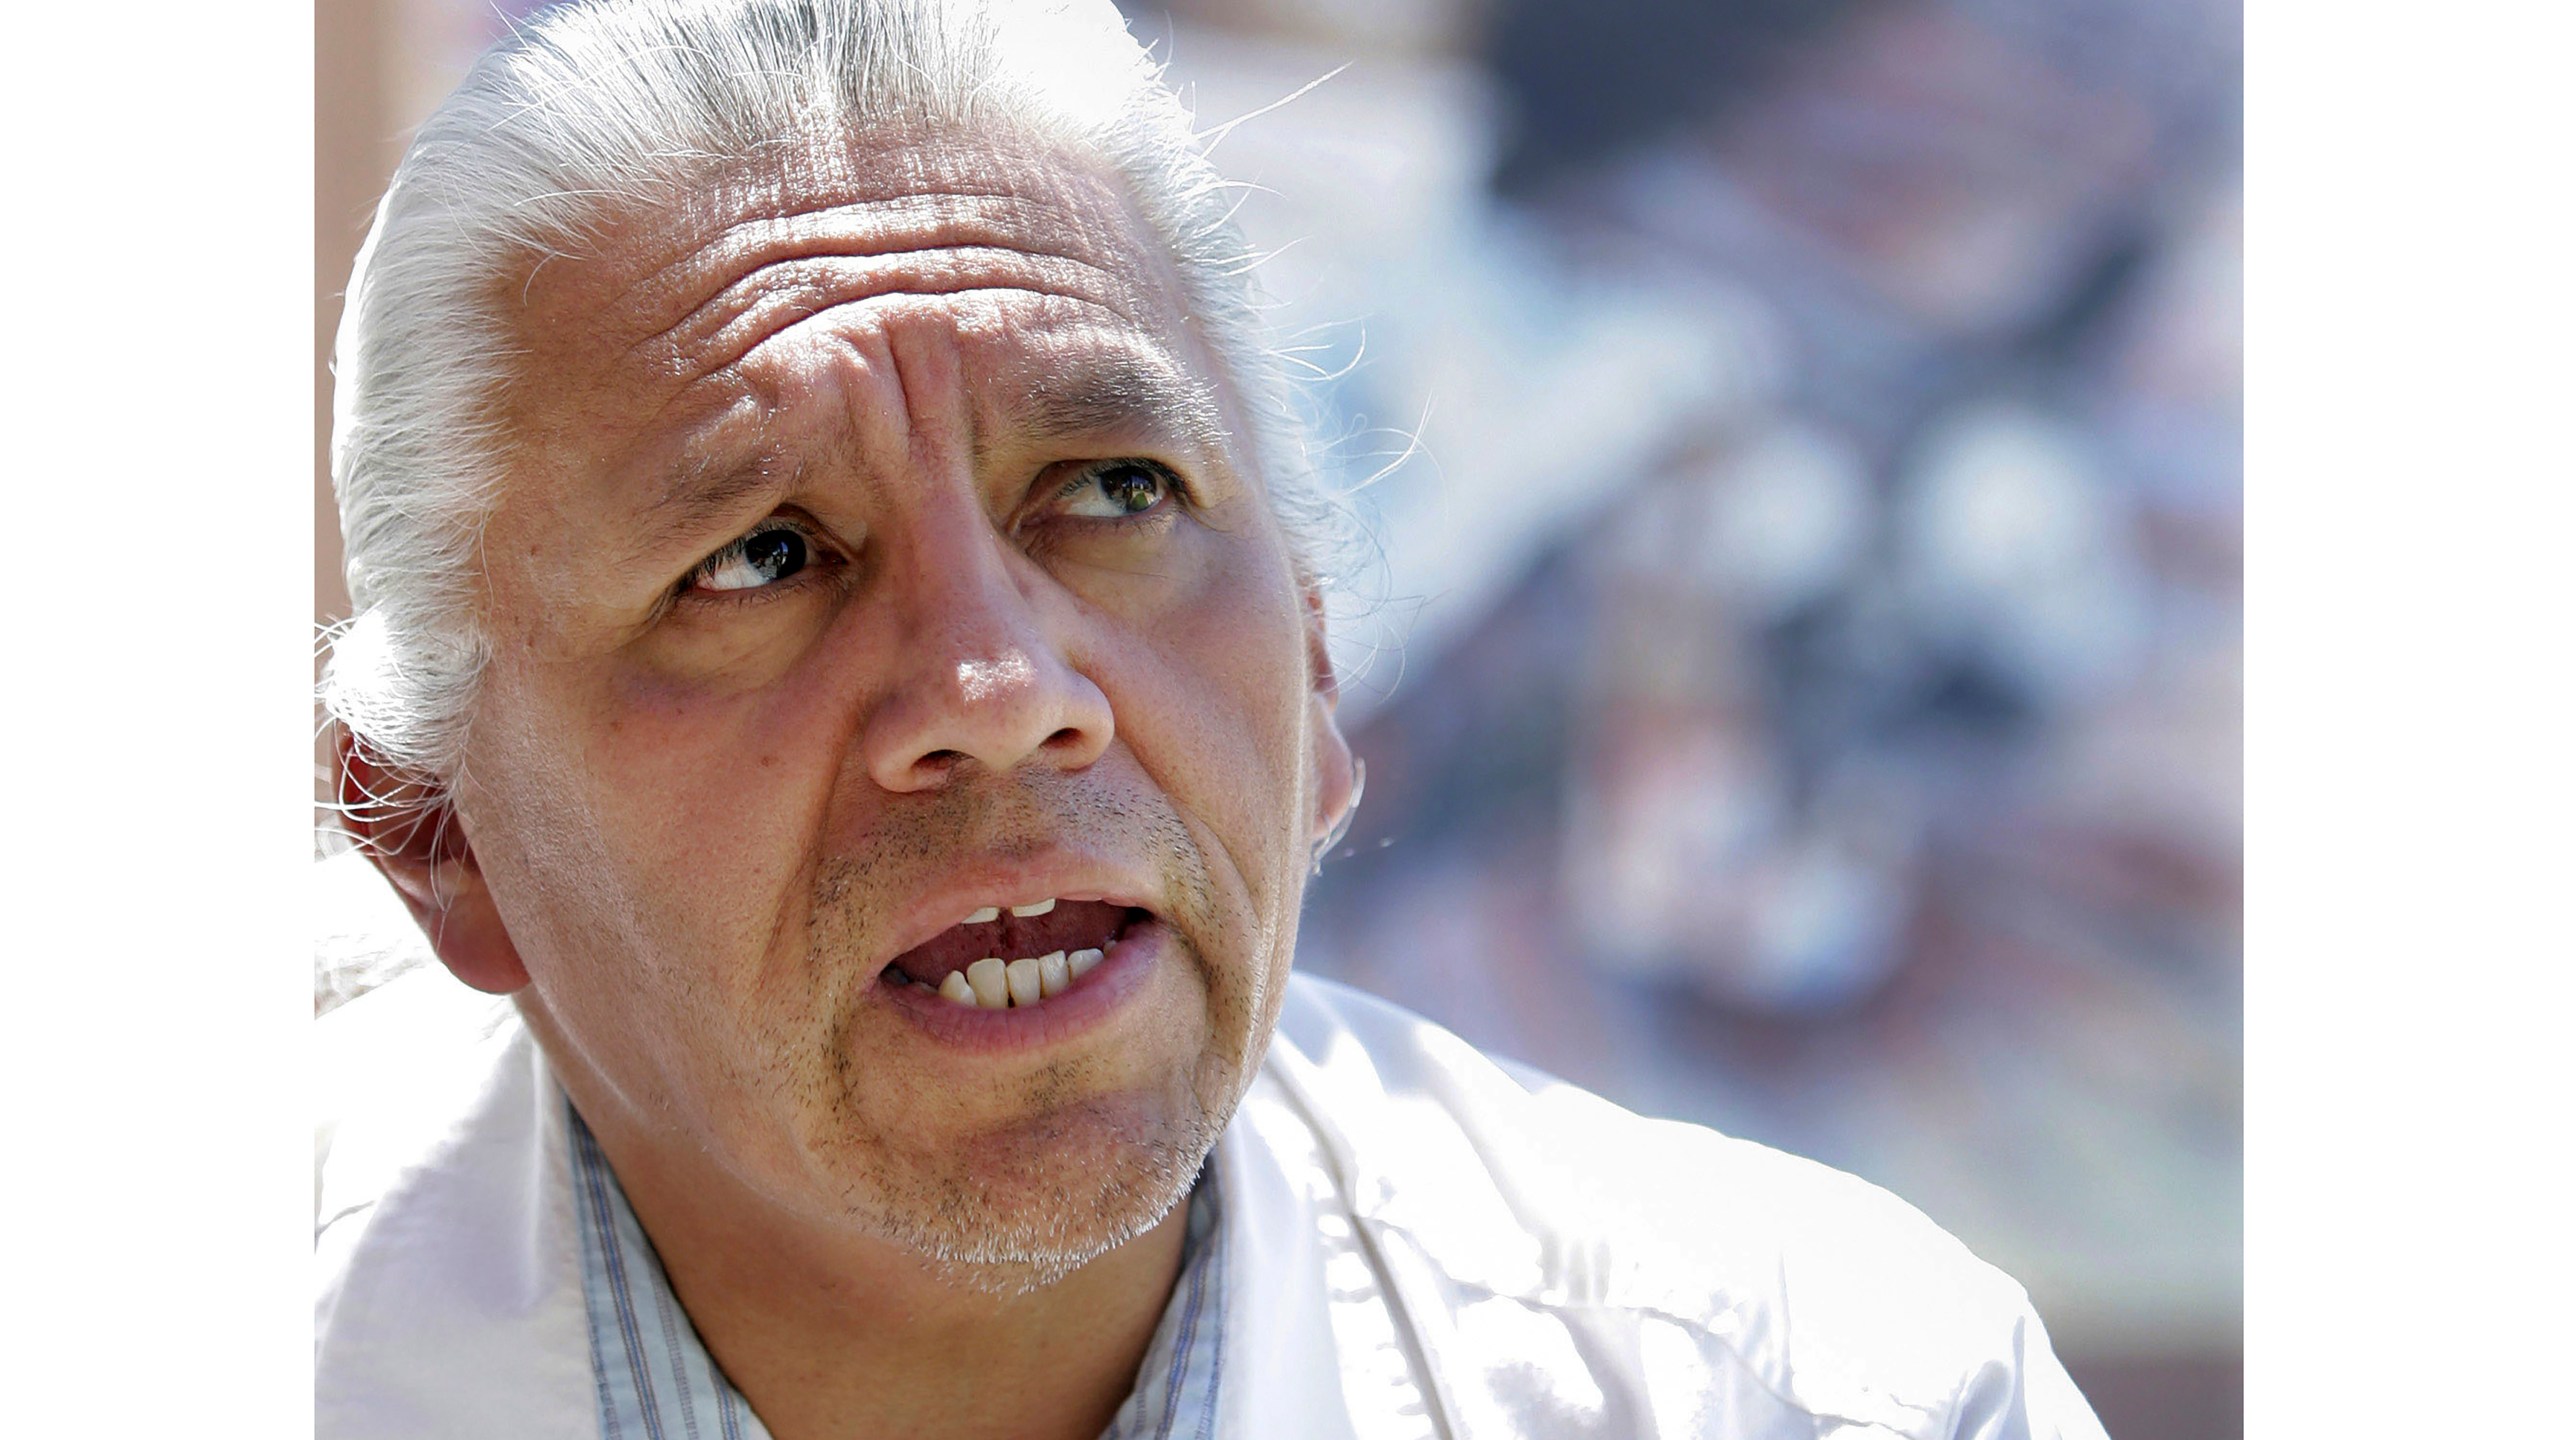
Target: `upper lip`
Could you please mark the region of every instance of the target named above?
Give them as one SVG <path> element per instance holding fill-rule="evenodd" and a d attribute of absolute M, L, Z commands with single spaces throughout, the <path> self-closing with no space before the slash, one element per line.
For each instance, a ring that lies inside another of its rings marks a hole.
<path fill-rule="evenodd" d="M 985 860 L 946 870 L 907 903 L 880 959 L 882 967 L 990 905 L 1006 907 L 1050 899 L 1099 901 L 1161 915 L 1162 905 L 1155 883 L 1141 872 L 1083 857 L 1056 854 L 1015 861 Z"/>

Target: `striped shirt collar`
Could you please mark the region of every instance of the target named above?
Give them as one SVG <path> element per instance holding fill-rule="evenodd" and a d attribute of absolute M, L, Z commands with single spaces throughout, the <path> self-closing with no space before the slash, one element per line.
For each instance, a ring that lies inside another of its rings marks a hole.
<path fill-rule="evenodd" d="M 592 1134 L 571 1107 L 569 1114 L 587 1323 L 602 1440 L 770 1440 L 769 1433 L 703 1346 Z M 1192 1194 L 1181 1269 L 1171 1298 L 1147 1348 L 1135 1387 L 1099 1440 L 1213 1440 L 1224 1365 L 1226 1263 L 1214 1166 L 1205 1166 Z"/>

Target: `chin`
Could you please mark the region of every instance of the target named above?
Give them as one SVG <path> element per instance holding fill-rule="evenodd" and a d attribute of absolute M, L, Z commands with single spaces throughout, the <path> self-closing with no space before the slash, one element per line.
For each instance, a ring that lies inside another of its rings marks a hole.
<path fill-rule="evenodd" d="M 879 1188 L 872 1209 L 883 1235 L 924 1259 L 957 1286 L 991 1294 L 1018 1295 L 1046 1287 L 1162 1223 L 1193 1187 L 1225 1121 L 1186 1105 L 1182 1115 L 1168 1116 L 1131 1098 L 1087 1102 L 909 1157 L 918 1168 Z"/>

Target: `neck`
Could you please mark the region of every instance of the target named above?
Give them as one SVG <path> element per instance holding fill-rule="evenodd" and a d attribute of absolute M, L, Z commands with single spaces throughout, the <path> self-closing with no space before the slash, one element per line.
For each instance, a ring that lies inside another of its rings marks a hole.
<path fill-rule="evenodd" d="M 1178 1277 L 1188 1216 L 1187 1198 L 1153 1229 L 1044 1286 L 1000 1289 L 1009 1276 L 969 1276 L 878 1238 L 777 1211 L 691 1171 L 677 1175 L 641 1136 L 611 1133 L 609 1113 L 588 1118 L 704 1346 L 778 1440 L 905 1434 L 1038 1440 L 1091 1440 L 1102 1432 L 1134 1386 L 1144 1354 Z"/>

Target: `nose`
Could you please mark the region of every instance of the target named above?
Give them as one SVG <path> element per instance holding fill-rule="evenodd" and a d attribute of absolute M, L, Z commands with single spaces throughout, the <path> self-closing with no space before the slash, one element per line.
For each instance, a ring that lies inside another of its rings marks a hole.
<path fill-rule="evenodd" d="M 1067 606 L 1044 607 L 1033 579 L 999 538 L 990 533 L 918 553 L 909 569 L 891 684 L 877 701 L 862 733 L 863 758 L 876 784 L 897 793 L 935 789 L 966 763 L 1000 772 L 1033 763 L 1071 771 L 1092 763 L 1109 747 L 1115 730 L 1110 703 L 1099 687 L 1061 654 L 1052 632 Z"/>

